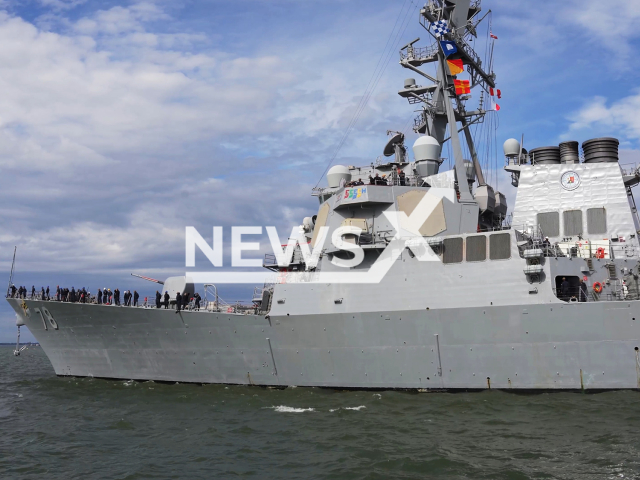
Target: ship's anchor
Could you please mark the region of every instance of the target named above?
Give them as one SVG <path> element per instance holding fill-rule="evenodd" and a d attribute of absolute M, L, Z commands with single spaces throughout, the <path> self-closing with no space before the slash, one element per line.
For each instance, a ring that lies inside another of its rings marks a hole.
<path fill-rule="evenodd" d="M 15 356 L 19 356 L 21 352 L 27 348 L 27 345 L 20 346 L 20 326 L 18 326 L 16 347 L 13 352 Z"/>

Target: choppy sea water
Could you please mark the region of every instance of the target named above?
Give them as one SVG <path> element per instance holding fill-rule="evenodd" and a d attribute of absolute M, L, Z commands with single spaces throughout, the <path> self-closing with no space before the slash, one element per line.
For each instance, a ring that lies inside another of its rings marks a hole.
<path fill-rule="evenodd" d="M 640 393 L 628 391 L 595 394 L 563 393 L 519 395 L 497 391 L 478 393 L 413 393 L 393 391 L 341 391 L 313 388 L 264 389 L 258 387 L 206 386 L 56 377 L 43 351 L 34 347 L 15 358 L 9 346 L 0 349 L 0 479 L 172 479 L 252 478 L 357 479 L 519 479 L 536 478 L 585 479 L 640 478 Z"/>

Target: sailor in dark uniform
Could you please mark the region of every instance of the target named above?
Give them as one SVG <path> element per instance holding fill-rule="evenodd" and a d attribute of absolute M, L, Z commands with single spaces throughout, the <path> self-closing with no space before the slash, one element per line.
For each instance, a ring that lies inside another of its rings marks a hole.
<path fill-rule="evenodd" d="M 200 307 L 200 302 L 201 298 L 199 294 L 199 293 L 196 292 L 194 295 L 195 305 L 195 309 L 199 311 Z"/>
<path fill-rule="evenodd" d="M 566 277 L 563 277 L 560 290 L 561 290 L 561 299 L 567 301 L 569 300 L 570 292 L 570 285 L 568 281 L 567 282 Z"/>
<path fill-rule="evenodd" d="M 178 313 L 181 309 L 182 301 L 182 294 L 179 292 L 177 292 L 176 297 L 176 312 L 174 313 Z"/>
<path fill-rule="evenodd" d="M 186 309 L 190 302 L 189 298 L 189 294 L 188 292 L 184 292 L 183 294 L 182 303 L 184 309 L 186 310 Z"/>
<path fill-rule="evenodd" d="M 168 309 L 170 298 L 170 296 L 167 290 L 164 295 L 164 301 L 165 309 Z"/>
<path fill-rule="evenodd" d="M 587 302 L 587 286 L 582 278 L 581 280 L 580 278 L 579 298 L 579 302 Z"/>
<path fill-rule="evenodd" d="M 400 186 L 405 186 L 406 184 L 406 176 L 404 171 L 399 169 L 398 172 L 399 182 Z"/>

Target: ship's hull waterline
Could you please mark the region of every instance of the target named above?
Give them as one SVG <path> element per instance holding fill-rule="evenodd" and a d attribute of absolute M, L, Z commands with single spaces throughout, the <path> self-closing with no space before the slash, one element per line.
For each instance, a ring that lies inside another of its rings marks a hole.
<path fill-rule="evenodd" d="M 378 389 L 566 389 L 570 390 L 635 389 L 640 388 L 640 301 L 487 307 L 275 317 L 187 311 L 176 314 L 173 310 L 121 307 L 7 299 L 44 349 L 58 375 L 122 379 L 276 386 L 311 386 Z M 46 316 L 38 314 L 46 309 L 55 320 L 56 329 Z M 28 307 L 28 317 L 22 304 Z"/>

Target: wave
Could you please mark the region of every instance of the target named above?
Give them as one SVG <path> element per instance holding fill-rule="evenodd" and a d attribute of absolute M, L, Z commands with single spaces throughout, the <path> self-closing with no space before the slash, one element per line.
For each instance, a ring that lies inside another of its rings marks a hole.
<path fill-rule="evenodd" d="M 363 409 L 366 409 L 366 406 L 362 405 L 361 406 L 355 407 L 341 407 L 333 409 L 330 409 L 329 412 L 334 412 L 340 410 L 340 409 L 347 410 L 359 411 Z"/>
<path fill-rule="evenodd" d="M 277 412 L 284 413 L 296 413 L 311 412 L 315 411 L 315 408 L 298 408 L 281 405 L 279 406 L 266 407 L 273 409 Z"/>

